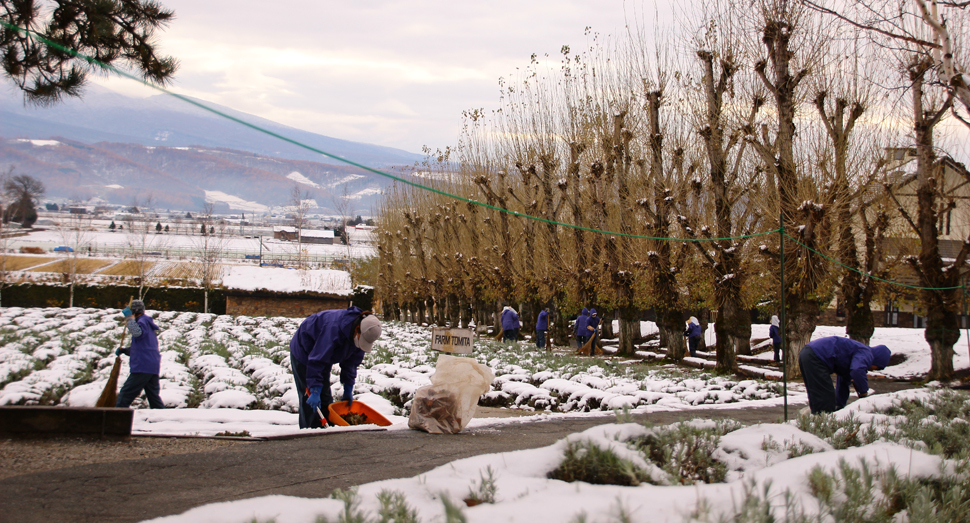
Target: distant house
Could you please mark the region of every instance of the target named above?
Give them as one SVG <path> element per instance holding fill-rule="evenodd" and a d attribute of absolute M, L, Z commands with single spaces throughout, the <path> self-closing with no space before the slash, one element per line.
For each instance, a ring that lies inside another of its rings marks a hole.
<path fill-rule="evenodd" d="M 334 230 L 308 230 L 304 229 L 301 233 L 300 238 L 300 243 L 327 244 L 334 244 Z"/>
<path fill-rule="evenodd" d="M 329 244 L 333 244 L 334 240 L 334 231 L 330 230 L 321 230 L 303 229 L 299 232 L 296 227 L 288 226 L 273 226 L 273 238 L 289 241 L 296 241 L 299 239 L 300 243 Z"/>
<path fill-rule="evenodd" d="M 346 229 L 350 243 L 355 244 L 372 244 L 376 243 L 376 239 L 375 226 L 359 225 L 354 226 L 348 226 Z"/>
<path fill-rule="evenodd" d="M 227 266 L 222 279 L 226 297 L 226 313 L 230 315 L 261 316 L 280 316 L 301 318 L 322 310 L 348 308 L 351 302 L 353 290 L 350 274 L 344 271 L 330 270 L 306 270 L 245 266 Z"/>
<path fill-rule="evenodd" d="M 970 220 L 965 202 L 970 201 L 970 172 L 961 164 L 950 158 L 941 158 L 942 169 L 935 170 L 933 174 L 938 192 L 938 204 L 942 206 L 937 225 L 940 255 L 945 260 L 953 260 L 970 234 Z M 911 290 L 892 287 L 877 300 L 870 303 L 876 327 L 896 327 L 925 328 L 926 321 L 918 295 Z M 917 158 L 915 148 L 889 148 L 886 153 L 891 173 L 889 185 L 896 201 L 914 220 L 918 213 L 917 176 L 911 169 L 908 173 L 905 167 Z M 901 221 L 888 235 L 882 250 L 887 259 L 895 259 L 919 253 L 919 240 L 912 227 Z M 820 317 L 819 324 L 828 325 L 845 325 L 846 315 L 840 300 L 834 299 Z M 908 264 L 899 263 L 890 279 L 910 286 L 920 286 L 921 282 Z M 970 327 L 970 318 L 963 309 L 960 319 L 961 328 Z M 965 274 L 970 273 L 970 267 L 957 268 Z"/>
<path fill-rule="evenodd" d="M 297 231 L 296 227 L 286 226 L 273 226 L 273 238 L 278 239 L 290 241 L 295 241 L 297 238 Z"/>

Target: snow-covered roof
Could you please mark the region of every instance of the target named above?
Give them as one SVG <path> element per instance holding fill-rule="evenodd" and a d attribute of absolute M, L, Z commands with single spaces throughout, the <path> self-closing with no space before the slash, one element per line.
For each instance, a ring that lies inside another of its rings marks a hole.
<path fill-rule="evenodd" d="M 287 294 L 320 294 L 351 297 L 354 291 L 350 274 L 346 271 L 332 270 L 302 270 L 267 267 L 237 266 L 226 266 L 221 284 L 228 290 L 256 292 L 260 291 Z"/>
<path fill-rule="evenodd" d="M 296 233 L 296 228 L 292 226 L 273 226 L 273 232 L 279 232 Z"/>
<path fill-rule="evenodd" d="M 301 231 L 301 237 L 308 238 L 334 238 L 334 230 L 305 230 L 307 229 Z"/>

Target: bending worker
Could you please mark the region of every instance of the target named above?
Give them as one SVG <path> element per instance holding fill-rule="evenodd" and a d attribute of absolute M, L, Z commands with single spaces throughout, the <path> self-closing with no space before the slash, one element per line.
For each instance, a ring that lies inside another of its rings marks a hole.
<path fill-rule="evenodd" d="M 322 428 L 322 422 L 316 410 L 326 411 L 332 401 L 330 378 L 331 370 L 334 364 L 340 364 L 340 382 L 343 386 L 343 400 L 351 402 L 358 367 L 366 354 L 371 351 L 374 343 L 381 335 L 382 329 L 380 321 L 369 311 L 363 311 L 354 305 L 346 309 L 325 310 L 311 315 L 300 324 L 290 343 L 291 363 L 298 394 L 301 399 L 299 406 L 299 428 Z"/>
<path fill-rule="evenodd" d="M 799 354 L 799 365 L 809 398 L 809 404 L 812 414 L 823 412 L 833 412 L 846 406 L 849 395 L 849 381 L 851 380 L 860 398 L 868 395 L 869 389 L 867 375 L 868 370 L 882 370 L 888 365 L 891 353 L 885 345 L 870 347 L 860 342 L 847 338 L 833 336 L 818 339 L 806 344 Z M 837 375 L 837 384 L 833 387 L 831 377 L 832 372 Z"/>
<path fill-rule="evenodd" d="M 116 355 L 129 354 L 129 375 L 117 397 L 115 407 L 127 409 L 143 390 L 151 409 L 165 409 L 164 403 L 160 397 L 160 354 L 156 331 L 160 330 L 151 317 L 145 314 L 145 306 L 143 300 L 134 300 L 122 312 L 126 322 L 126 326 L 132 337 L 130 346 L 116 351 Z"/>

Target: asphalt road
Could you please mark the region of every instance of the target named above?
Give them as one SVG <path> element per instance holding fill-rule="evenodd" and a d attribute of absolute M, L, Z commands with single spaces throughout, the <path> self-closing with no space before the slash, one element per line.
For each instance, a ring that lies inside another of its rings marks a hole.
<path fill-rule="evenodd" d="M 612 416 L 594 418 L 517 423 L 469 431 L 456 435 L 432 435 L 416 431 L 374 431 L 333 433 L 307 438 L 260 442 L 207 452 L 87 465 L 11 477 L 0 481 L 0 520 L 15 522 L 111 522 L 134 521 L 180 513 L 200 505 L 274 494 L 307 497 L 327 497 L 333 490 L 384 479 L 412 477 L 449 462 L 471 456 L 547 446 L 569 434 L 614 421 Z M 666 424 L 696 417 L 737 420 L 747 424 L 781 421 L 784 413 L 781 407 L 656 413 L 635 417 L 656 424 Z M 910 385 L 884 382 L 876 389 L 885 392 Z M 802 406 L 789 407 L 792 418 Z"/>

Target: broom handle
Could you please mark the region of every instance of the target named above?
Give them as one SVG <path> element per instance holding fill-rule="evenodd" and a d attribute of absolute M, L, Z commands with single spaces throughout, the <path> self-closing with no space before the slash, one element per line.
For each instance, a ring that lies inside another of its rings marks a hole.
<path fill-rule="evenodd" d="M 126 322 L 123 325 L 118 349 L 122 349 L 126 338 L 127 331 Z M 126 307 L 130 307 L 130 305 L 133 300 L 133 296 L 130 296 L 128 304 Z M 116 356 L 119 357 L 121 356 Z"/>

